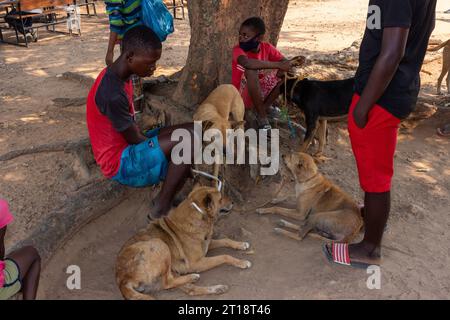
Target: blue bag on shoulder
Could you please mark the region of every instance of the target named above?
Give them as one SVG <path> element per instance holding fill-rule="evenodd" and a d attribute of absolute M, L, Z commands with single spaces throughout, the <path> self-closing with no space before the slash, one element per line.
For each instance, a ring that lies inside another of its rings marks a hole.
<path fill-rule="evenodd" d="M 153 30 L 158 36 L 161 41 L 165 41 L 168 35 L 174 32 L 173 18 L 172 16 L 162 1 L 163 0 L 142 0 L 141 7 L 142 5 L 142 21 L 145 25 Z"/>

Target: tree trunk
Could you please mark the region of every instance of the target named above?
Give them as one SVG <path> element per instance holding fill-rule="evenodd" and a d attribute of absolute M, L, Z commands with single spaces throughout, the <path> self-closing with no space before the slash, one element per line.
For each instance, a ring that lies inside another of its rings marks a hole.
<path fill-rule="evenodd" d="M 191 37 L 188 58 L 173 98 L 176 102 L 185 106 L 192 107 L 206 98 L 211 91 L 220 84 L 231 83 L 231 69 L 232 49 L 238 42 L 238 33 L 240 25 L 245 19 L 254 16 L 260 16 L 265 20 L 267 32 L 264 40 L 276 45 L 288 5 L 289 0 L 197 0 L 188 2 L 189 15 L 191 30 Z"/>

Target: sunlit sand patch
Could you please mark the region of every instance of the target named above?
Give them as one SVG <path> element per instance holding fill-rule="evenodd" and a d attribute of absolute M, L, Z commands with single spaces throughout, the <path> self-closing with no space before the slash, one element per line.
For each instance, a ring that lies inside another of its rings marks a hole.
<path fill-rule="evenodd" d="M 49 76 L 47 72 L 41 69 L 35 69 L 27 72 L 29 73 L 29 74 L 34 76 L 43 77 L 47 77 Z"/>
<path fill-rule="evenodd" d="M 22 173 L 10 172 L 5 175 L 3 179 L 5 181 L 13 182 L 17 182 L 24 181 L 25 179 L 25 175 Z"/>
<path fill-rule="evenodd" d="M 21 116 L 20 120 L 27 123 L 34 122 L 40 122 L 43 120 L 37 115 L 28 115 L 30 116 L 22 117 Z"/>

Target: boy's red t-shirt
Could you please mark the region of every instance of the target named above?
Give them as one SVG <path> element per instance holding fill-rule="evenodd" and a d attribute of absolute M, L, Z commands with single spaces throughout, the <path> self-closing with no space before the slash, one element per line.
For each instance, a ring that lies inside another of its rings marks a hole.
<path fill-rule="evenodd" d="M 123 137 L 121 133 L 116 129 L 108 116 L 101 113 L 99 107 L 96 102 L 96 97 L 97 91 L 107 71 L 106 67 L 98 76 L 88 95 L 86 113 L 87 125 L 93 152 L 96 161 L 100 167 L 103 174 L 108 178 L 114 177 L 117 173 L 120 167 L 120 163 L 122 152 L 129 145 Z M 128 100 L 129 115 L 134 117 L 133 88 L 131 80 L 123 82 L 123 90 Z"/>
<path fill-rule="evenodd" d="M 258 53 L 250 52 L 245 52 L 237 45 L 233 48 L 232 59 L 232 84 L 242 93 L 241 83 L 244 77 L 245 68 L 238 64 L 237 60 L 239 56 L 244 55 L 251 59 L 256 59 L 262 61 L 278 62 L 284 59 L 283 55 L 277 50 L 274 46 L 267 42 L 260 42 L 260 49 Z M 261 78 L 265 75 L 261 71 L 259 77 Z"/>

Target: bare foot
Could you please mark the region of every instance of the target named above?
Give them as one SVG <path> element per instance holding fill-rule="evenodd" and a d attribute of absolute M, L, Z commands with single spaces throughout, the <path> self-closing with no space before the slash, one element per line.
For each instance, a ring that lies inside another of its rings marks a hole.
<path fill-rule="evenodd" d="M 161 200 L 161 198 L 159 194 L 152 200 L 151 205 L 150 213 L 147 215 L 147 219 L 150 221 L 156 220 L 161 218 L 167 215 L 172 208 L 177 207 L 182 203 L 184 199 L 183 195 L 179 194 L 176 196 L 170 201 L 165 201 Z"/>
<path fill-rule="evenodd" d="M 152 207 L 149 214 L 147 216 L 148 220 L 151 221 L 157 220 L 163 217 L 167 216 L 171 208 L 171 203 L 166 201 L 164 202 L 160 200 L 159 196 L 157 196 L 152 202 Z"/>
<path fill-rule="evenodd" d="M 325 156 L 324 156 L 322 152 L 318 152 L 314 154 L 313 157 L 315 161 L 315 162 L 320 164 L 330 160 L 332 160 L 333 159 Z"/>
<path fill-rule="evenodd" d="M 369 245 L 362 242 L 355 244 L 349 244 L 349 251 L 350 261 L 355 262 L 360 262 L 370 264 L 379 265 L 381 258 L 381 251 L 380 247 L 374 247 L 373 245 Z"/>

